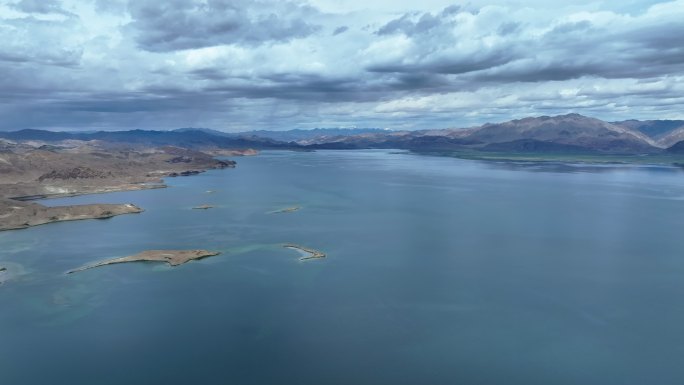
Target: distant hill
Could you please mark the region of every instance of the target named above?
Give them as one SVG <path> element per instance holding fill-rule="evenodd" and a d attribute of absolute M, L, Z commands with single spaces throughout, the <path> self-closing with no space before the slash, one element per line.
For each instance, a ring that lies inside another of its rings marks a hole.
<path fill-rule="evenodd" d="M 274 131 L 262 130 L 243 132 L 235 134 L 241 136 L 253 136 L 262 137 L 285 142 L 294 142 L 307 141 L 324 138 L 328 139 L 374 133 L 383 133 L 388 131 L 377 128 L 316 128 L 314 129 L 295 129 L 283 131 Z"/>
<path fill-rule="evenodd" d="M 221 136 L 234 137 L 240 135 L 235 134 L 207 128 L 181 128 L 173 130 L 173 132 L 185 133 L 190 132 L 201 132 L 212 135 Z"/>
<path fill-rule="evenodd" d="M 612 124 L 639 131 L 656 140 L 661 139 L 677 129 L 684 128 L 684 120 L 648 120 L 644 121 L 634 120 L 625 120 L 627 121 L 612 122 Z"/>
<path fill-rule="evenodd" d="M 676 143 L 667 149 L 666 151 L 670 153 L 679 154 L 684 154 L 684 140 L 681 141 Z"/>
<path fill-rule="evenodd" d="M 85 141 L 96 140 L 114 144 L 134 146 L 176 146 L 188 148 L 254 148 L 258 149 L 271 148 L 288 148 L 293 146 L 290 144 L 267 138 L 233 136 L 229 135 L 220 135 L 196 129 L 186 129 L 175 131 L 154 131 L 140 130 L 118 131 L 100 131 L 92 133 L 78 133 L 56 132 L 37 130 L 23 130 L 11 132 L 0 132 L 0 138 L 18 141 L 26 141 L 30 140 L 52 142 L 66 140 L 81 140 Z"/>
<path fill-rule="evenodd" d="M 72 139 L 74 138 L 72 133 L 64 132 L 57 132 L 41 130 L 31 129 L 23 129 L 23 130 L 8 132 L 0 132 L 0 137 L 11 140 L 19 140 L 17 141 L 26 140 L 49 141 L 58 141 Z"/>
<path fill-rule="evenodd" d="M 684 140 L 684 127 L 682 127 L 671 131 L 664 136 L 658 139 L 658 144 L 662 147 L 670 147 L 679 142 Z"/>

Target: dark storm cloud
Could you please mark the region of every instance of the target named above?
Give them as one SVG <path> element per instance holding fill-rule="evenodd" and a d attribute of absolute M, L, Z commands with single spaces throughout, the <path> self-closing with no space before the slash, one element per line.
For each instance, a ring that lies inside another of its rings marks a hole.
<path fill-rule="evenodd" d="M 446 56 L 439 58 L 433 58 L 427 57 L 415 63 L 388 63 L 369 66 L 367 70 L 373 72 L 398 73 L 425 73 L 448 74 L 455 75 L 468 73 L 496 67 L 509 62 L 516 56 L 515 51 L 501 50 L 486 52 L 481 52 L 471 55 L 460 55 Z"/>
<path fill-rule="evenodd" d="M 194 78 L 208 82 L 201 92 L 206 93 L 220 94 L 222 98 L 244 98 L 255 99 L 274 98 L 307 102 L 324 102 L 328 103 L 343 102 L 372 102 L 381 100 L 394 92 L 409 92 L 419 90 L 433 90 L 448 91 L 454 89 L 454 83 L 446 79 L 443 75 L 431 73 L 406 73 L 395 76 L 391 74 L 374 74 L 373 79 L 364 77 L 325 76 L 307 73 L 270 73 L 257 78 L 229 76 L 218 68 L 204 68 L 190 73 Z M 161 95 L 185 92 L 181 89 L 173 89 L 154 87 L 149 87 L 144 91 Z"/>
<path fill-rule="evenodd" d="M 320 26 L 308 20 L 318 13 L 314 8 L 289 1 L 208 0 L 205 4 L 190 0 L 169 0 L 165 1 L 149 0 L 136 0 L 129 3 L 129 8 L 133 21 L 130 25 L 135 31 L 135 38 L 141 48 L 153 52 L 163 52 L 233 44 L 257 45 L 266 42 L 283 42 L 308 36 L 319 30 Z"/>
<path fill-rule="evenodd" d="M 646 26 L 623 33 L 617 37 L 625 40 L 634 42 L 636 52 L 642 52 L 643 59 L 650 58 L 649 62 L 653 62 L 664 65 L 677 65 L 681 66 L 684 62 L 684 44 L 681 43 L 684 36 L 684 23 L 678 22 L 676 23 L 664 23 L 657 25 Z"/>
<path fill-rule="evenodd" d="M 432 89 L 442 89 L 452 83 L 442 75 L 431 73 L 405 73 L 397 77 L 395 83 L 390 85 L 394 88 L 401 90 Z"/>
<path fill-rule="evenodd" d="M 684 23 L 665 23 L 643 26 L 636 26 L 632 29 L 615 31 L 608 27 L 585 20 L 560 23 L 540 36 L 525 34 L 520 21 L 506 21 L 478 31 L 479 36 L 460 36 L 452 12 L 443 12 L 436 14 L 406 14 L 383 25 L 376 33 L 382 35 L 402 34 L 409 38 L 414 47 L 406 56 L 393 60 L 380 59 L 367 65 L 366 69 L 371 72 L 394 73 L 403 75 L 413 73 L 433 73 L 449 75 L 462 75 L 475 82 L 537 82 L 567 80 L 590 76 L 610 79 L 629 78 L 644 78 L 684 72 L 684 47 L 680 38 L 684 33 Z M 458 46 L 465 41 L 472 43 L 469 49 Z M 490 39 L 497 34 L 501 39 Z"/>
<path fill-rule="evenodd" d="M 521 23 L 517 22 L 505 22 L 500 25 L 497 30 L 497 34 L 505 36 L 506 35 L 512 34 L 518 31 L 521 27 Z"/>
<path fill-rule="evenodd" d="M 460 5 L 453 4 L 455 5 L 451 5 L 443 9 L 442 14 L 444 16 L 446 16 L 456 14 L 460 12 L 462 8 Z"/>
<path fill-rule="evenodd" d="M 345 26 L 341 26 L 337 28 L 333 31 L 333 36 L 335 36 L 343 33 L 349 30 L 349 27 Z"/>
<path fill-rule="evenodd" d="M 585 21 L 577 23 L 568 23 L 557 26 L 537 41 L 532 40 L 526 46 L 531 49 L 523 56 L 502 66 L 495 66 L 473 75 L 473 79 L 484 81 L 509 82 L 513 81 L 538 82 L 553 80 L 568 80 L 588 76 L 611 79 L 630 78 L 649 78 L 657 76 L 680 74 L 684 73 L 684 47 L 678 37 L 684 35 L 684 25 L 680 23 L 656 25 L 638 28 L 624 32 L 614 32 Z"/>
<path fill-rule="evenodd" d="M 257 81 L 225 83 L 220 85 L 211 85 L 204 88 L 204 92 L 221 93 L 225 96 L 259 99 L 276 97 L 280 99 L 315 102 L 343 102 L 377 100 L 379 90 L 372 85 L 363 83 L 354 78 L 343 78 L 339 77 L 333 78 L 310 74 L 295 74 L 275 73 L 262 78 Z"/>
<path fill-rule="evenodd" d="M 416 20 L 417 13 L 410 13 L 402 16 L 389 22 L 380 28 L 376 33 L 379 35 L 388 35 L 398 33 L 402 33 L 408 36 L 426 32 L 442 24 L 444 22 L 440 18 L 429 13 L 424 13 Z M 442 15 L 449 15 L 448 13 Z"/>
<path fill-rule="evenodd" d="M 227 79 L 228 77 L 224 72 L 217 68 L 203 68 L 199 69 L 193 70 L 188 73 L 196 78 L 202 80 L 218 81 Z"/>

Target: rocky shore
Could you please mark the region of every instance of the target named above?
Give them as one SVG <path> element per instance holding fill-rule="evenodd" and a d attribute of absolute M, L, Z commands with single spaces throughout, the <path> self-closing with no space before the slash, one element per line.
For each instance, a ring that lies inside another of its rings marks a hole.
<path fill-rule="evenodd" d="M 134 262 L 164 262 L 171 266 L 177 266 L 193 260 L 197 260 L 208 257 L 219 255 L 219 252 L 203 250 L 148 250 L 135 255 L 113 259 L 75 269 L 67 272 L 67 274 L 70 274 L 90 269 L 114 264 Z"/>

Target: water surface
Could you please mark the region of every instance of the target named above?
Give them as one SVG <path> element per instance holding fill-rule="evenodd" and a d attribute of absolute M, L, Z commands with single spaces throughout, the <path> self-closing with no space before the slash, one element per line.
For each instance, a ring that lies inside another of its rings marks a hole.
<path fill-rule="evenodd" d="M 44 201 L 51 205 L 103 202 L 133 203 L 146 209 L 145 213 L 109 219 L 59 223 L 0 234 L 0 265 L 10 267 L 14 278 L 0 287 L 0 383 L 9 385 L 42 384 L 521 384 L 646 384 L 684 384 L 684 243 L 680 234 L 684 204 L 684 173 L 678 168 L 638 166 L 599 166 L 564 164 L 491 163 L 378 151 L 273 152 L 239 159 L 236 170 L 213 170 L 199 176 L 169 179 L 169 189 L 115 193 Z M 151 263 L 113 265 L 66 276 L 66 271 L 92 262 L 159 248 L 175 249 L 198 248 L 221 251 L 222 255 L 173 268 Z M 299 253 L 281 247 L 285 243 L 295 243 L 327 252 L 327 259 L 298 262 Z M 268 214 L 289 206 L 303 207 L 295 213 Z M 212 210 L 191 210 L 201 204 L 216 205 Z"/>

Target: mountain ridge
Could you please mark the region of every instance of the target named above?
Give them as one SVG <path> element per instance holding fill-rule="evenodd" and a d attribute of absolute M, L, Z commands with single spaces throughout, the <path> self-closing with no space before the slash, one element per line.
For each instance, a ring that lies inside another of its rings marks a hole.
<path fill-rule="evenodd" d="M 168 145 L 199 149 L 217 148 L 296 149 L 314 150 L 324 149 L 392 148 L 414 150 L 438 150 L 515 151 L 549 152 L 558 151 L 627 154 L 655 153 L 662 152 L 684 140 L 684 127 L 678 127 L 679 121 L 642 121 L 632 120 L 610 122 L 574 113 L 564 115 L 529 117 L 498 123 L 487 123 L 476 127 L 405 131 L 395 131 L 375 128 L 353 129 L 325 129 L 274 131 L 260 130 L 236 133 L 228 133 L 206 128 L 184 128 L 168 131 L 143 130 L 82 132 L 78 133 L 47 131 L 31 129 L 0 133 L 0 138 L 17 141 L 39 141 L 50 142 L 67 140 L 100 141 L 122 145 L 141 146 L 161 146 Z"/>

